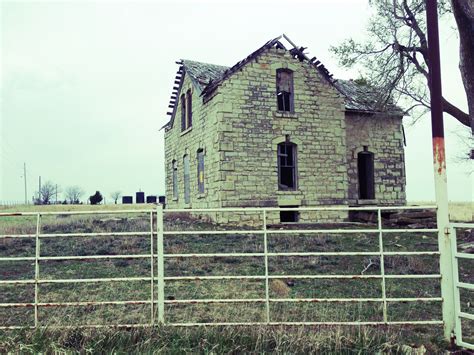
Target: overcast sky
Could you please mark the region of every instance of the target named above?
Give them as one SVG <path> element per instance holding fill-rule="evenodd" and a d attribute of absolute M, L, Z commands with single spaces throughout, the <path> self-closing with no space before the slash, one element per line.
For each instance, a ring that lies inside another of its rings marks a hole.
<path fill-rule="evenodd" d="M 28 198 L 37 190 L 39 175 L 58 184 L 63 190 L 69 185 L 79 185 L 90 195 L 99 189 L 107 198 L 114 189 L 129 195 L 140 189 L 148 194 L 164 194 L 164 137 L 159 128 L 167 122 L 166 112 L 177 66 L 174 62 L 181 58 L 231 66 L 274 37 L 286 33 L 296 44 L 307 46 L 310 56 L 317 56 L 337 78 L 356 78 L 358 73 L 341 69 L 328 49 L 349 36 L 363 37 L 369 10 L 367 0 L 271 1 L 129 1 L 3 1 L 1 5 L 1 51 L 0 200 L 24 200 L 23 162 L 27 164 Z M 430 126 L 427 118 L 411 127 L 409 118 L 405 118 L 406 138 L 407 198 L 412 201 L 434 200 Z M 449 200 L 473 201 L 473 175 L 469 176 L 469 163 L 455 162 L 467 150 L 458 137 L 465 130 L 448 116 L 446 120 Z M 444 95 L 465 110 L 467 106 L 458 68 L 458 39 L 452 25 L 443 23 L 441 44 Z"/>

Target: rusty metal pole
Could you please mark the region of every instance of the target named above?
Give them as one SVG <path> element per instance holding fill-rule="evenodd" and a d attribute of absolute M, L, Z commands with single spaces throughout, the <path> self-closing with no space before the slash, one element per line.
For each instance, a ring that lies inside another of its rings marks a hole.
<path fill-rule="evenodd" d="M 440 253 L 441 290 L 443 301 L 444 338 L 450 339 L 454 333 L 455 319 L 454 296 L 454 289 L 452 259 L 452 252 L 450 236 L 447 185 L 446 162 L 443 119 L 441 77 L 438 21 L 437 0 L 426 0 L 426 8 L 430 83 L 432 136 L 435 192 L 437 208 L 438 242 Z"/>

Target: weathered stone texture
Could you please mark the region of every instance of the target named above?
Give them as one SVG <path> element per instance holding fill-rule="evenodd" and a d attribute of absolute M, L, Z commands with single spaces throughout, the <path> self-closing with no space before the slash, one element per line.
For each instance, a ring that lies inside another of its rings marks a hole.
<path fill-rule="evenodd" d="M 203 105 L 202 99 L 197 91 L 193 86 L 189 77 L 185 75 L 181 93 L 185 93 L 188 89 L 192 90 L 193 123 L 191 128 L 183 132 L 181 130 L 181 105 L 177 106 L 176 116 L 173 126 L 165 132 L 166 193 L 168 208 L 204 208 L 219 207 L 219 193 L 220 189 L 219 178 L 219 157 L 218 150 L 219 146 L 217 124 L 217 120 L 222 103 L 221 95 L 217 94 L 211 101 Z M 198 149 L 204 149 L 204 163 L 205 169 L 204 173 L 205 191 L 202 195 L 198 193 L 197 164 L 197 153 Z M 190 204 L 184 204 L 184 183 L 183 158 L 185 154 L 189 154 L 190 160 Z M 172 164 L 173 159 L 178 162 L 178 200 L 173 199 Z"/>
<path fill-rule="evenodd" d="M 165 140 L 166 170 L 166 194 L 169 208 L 312 206 L 358 204 L 357 168 L 357 154 L 366 145 L 375 155 L 375 169 L 376 201 L 381 204 L 405 204 L 405 176 L 401 118 L 367 114 L 356 114 L 346 111 L 343 98 L 337 89 L 324 78 L 308 63 L 293 58 L 285 49 L 270 48 L 221 83 L 212 97 L 204 103 L 189 77 L 185 75 L 181 93 L 193 89 L 193 126 L 189 131 L 181 132 L 181 105 L 178 105 L 173 125 L 166 129 Z M 277 144 L 285 141 L 286 137 L 297 146 L 297 189 L 293 191 L 278 191 Z M 276 71 L 279 67 L 293 70 L 294 113 L 277 112 L 276 84 Z M 191 204 L 184 204 L 183 157 L 186 153 L 190 155 L 191 171 Z M 198 149 L 205 149 L 205 194 L 198 194 L 196 154 Z M 340 219 L 346 217 L 346 213 L 301 213 L 301 220 L 318 219 Z M 172 192 L 172 162 L 175 158 L 178 163 L 179 199 L 173 200 Z M 248 221 L 253 217 L 243 214 L 236 214 L 218 219 L 231 222 Z M 272 213 L 269 218 L 270 223 L 278 221 L 278 213 Z"/>
<path fill-rule="evenodd" d="M 381 205 L 402 205 L 406 204 L 406 196 L 405 191 L 406 179 L 405 172 L 402 121 L 401 117 L 384 115 L 373 115 L 349 113 L 346 116 L 347 167 L 348 165 L 349 189 L 349 203 L 354 204 L 361 203 L 358 199 L 358 191 L 357 154 L 362 151 L 364 146 L 367 146 L 369 151 L 374 152 L 375 198 L 374 203 Z"/>

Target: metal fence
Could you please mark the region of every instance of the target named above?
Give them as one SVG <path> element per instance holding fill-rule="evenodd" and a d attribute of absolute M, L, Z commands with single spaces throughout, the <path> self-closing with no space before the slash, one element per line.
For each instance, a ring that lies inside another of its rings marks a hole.
<path fill-rule="evenodd" d="M 382 211 L 434 209 L 434 206 L 400 207 L 358 207 L 298 208 L 297 211 L 333 211 L 337 212 L 358 211 L 374 211 L 377 215 L 377 223 L 374 228 L 360 229 L 268 229 L 267 214 L 288 210 L 295 211 L 295 209 L 275 208 L 176 209 L 163 210 L 160 205 L 154 210 L 147 209 L 141 210 L 53 212 L 0 213 L 0 217 L 15 216 L 36 216 L 36 232 L 31 234 L 11 235 L 0 235 L 0 239 L 13 238 L 27 238 L 35 240 L 35 256 L 21 257 L 0 257 L 0 262 L 17 261 L 30 261 L 34 263 L 34 278 L 23 280 L 0 280 L 0 286 L 9 285 L 30 284 L 34 285 L 34 302 L 0 303 L 1 308 L 21 307 L 34 308 L 34 324 L 0 325 L 0 329 L 33 328 L 44 326 L 39 320 L 38 314 L 43 307 L 75 307 L 97 305 L 121 305 L 138 304 L 149 305 L 149 321 L 145 324 L 114 324 L 114 326 L 127 327 L 152 326 L 158 323 L 173 326 L 220 325 L 374 325 L 443 324 L 443 320 L 390 320 L 387 315 L 387 304 L 394 302 L 441 302 L 443 297 L 417 297 L 395 298 L 387 297 L 386 279 L 441 279 L 441 274 L 411 274 L 389 275 L 385 273 L 384 256 L 411 256 L 440 255 L 439 251 L 384 251 L 384 236 L 393 234 L 438 232 L 438 228 L 404 229 L 389 229 L 382 226 Z M 380 297 L 362 298 L 275 298 L 270 296 L 269 283 L 272 279 L 320 279 L 375 279 L 380 281 L 381 290 Z M 117 281 L 148 281 L 150 285 L 149 299 L 143 300 L 86 301 L 80 302 L 40 302 L 39 284 L 113 283 Z M 309 302 L 340 303 L 377 303 L 383 306 L 383 321 L 297 321 L 277 321 L 272 319 L 270 308 L 273 303 L 307 303 Z M 150 249 L 148 254 L 44 256 L 41 252 L 41 240 L 49 238 L 72 237 L 130 236 L 131 235 L 150 236 Z M 269 257 L 303 257 L 307 256 L 370 256 L 380 258 L 380 273 L 348 275 L 302 274 L 295 275 L 281 274 L 272 274 L 269 270 Z M 85 278 L 42 278 L 40 263 L 44 261 L 58 260 L 121 259 L 149 259 L 151 264 L 150 273 L 137 277 Z M 135 232 L 74 233 L 42 233 L 41 222 L 42 216 L 57 215 L 136 214 L 149 214 L 149 231 Z M 302 234 L 325 234 L 330 235 L 352 233 L 370 233 L 378 235 L 378 251 L 314 252 L 269 252 L 268 241 L 272 235 Z M 197 280 L 260 280 L 265 283 L 265 298 L 202 299 L 166 299 L 164 283 L 176 281 L 195 281 Z M 172 254 L 164 252 L 164 240 L 166 236 L 213 235 L 238 235 L 251 234 L 260 235 L 263 243 L 263 252 L 251 253 L 230 253 Z M 168 322 L 165 312 L 165 304 L 212 304 L 226 304 L 240 303 L 265 305 L 265 321 L 251 322 L 237 320 L 230 322 Z M 202 258 L 205 257 L 259 257 L 264 267 L 264 273 L 259 275 L 165 276 L 165 260 L 176 258 Z M 229 230 L 164 230 L 163 213 L 258 213 L 263 221 L 261 228 L 247 229 L 233 228 Z M 110 324 L 75 324 L 69 326 L 106 327 Z"/>
<path fill-rule="evenodd" d="M 463 340 L 463 332 L 464 328 L 462 322 L 463 319 L 467 320 L 474 321 L 474 314 L 469 313 L 462 309 L 461 294 L 461 290 L 474 291 L 474 284 L 468 280 L 460 281 L 458 260 L 474 260 L 474 254 L 467 253 L 458 251 L 456 232 L 457 229 L 474 229 L 474 223 L 451 223 L 452 231 L 452 258 L 454 274 L 454 290 L 455 322 L 455 326 L 454 330 L 456 339 L 456 344 L 470 349 L 474 349 L 474 344 Z M 474 334 L 470 334 L 472 338 Z"/>

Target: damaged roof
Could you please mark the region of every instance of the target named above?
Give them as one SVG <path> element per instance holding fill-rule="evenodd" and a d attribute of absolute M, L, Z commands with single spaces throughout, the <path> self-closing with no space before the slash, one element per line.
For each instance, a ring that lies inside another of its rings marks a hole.
<path fill-rule="evenodd" d="M 261 47 L 231 67 L 200 62 L 189 60 L 182 60 L 175 63 L 180 65 L 178 70 L 173 89 L 169 106 L 173 110 L 167 114 L 171 116 L 171 120 L 163 127 L 171 126 L 177 107 L 178 95 L 184 80 L 185 72 L 189 75 L 190 79 L 203 98 L 209 97 L 221 83 L 256 57 L 269 48 L 274 47 L 287 50 L 280 40 L 283 36 L 293 47 L 289 52 L 295 58 L 307 63 L 313 67 L 330 83 L 341 93 L 344 99 L 346 110 L 367 113 L 374 113 L 381 112 L 399 115 L 405 114 L 401 109 L 392 103 L 381 104 L 381 90 L 366 84 L 351 80 L 335 80 L 333 76 L 316 57 L 308 58 L 304 52 L 305 47 L 297 47 L 285 34 L 269 41 Z"/>
<path fill-rule="evenodd" d="M 225 71 L 229 69 L 228 67 L 224 66 L 205 63 L 189 60 L 182 60 L 182 63 L 186 72 L 195 86 L 201 93 L 206 86 L 212 81 L 217 80 L 222 77 Z"/>
<path fill-rule="evenodd" d="M 334 85 L 344 97 L 346 110 L 366 112 L 370 113 L 374 112 L 382 112 L 394 114 L 403 115 L 404 111 L 390 101 L 385 103 L 381 94 L 381 89 L 371 86 L 368 84 L 352 80 L 340 80 L 334 81 Z"/>

